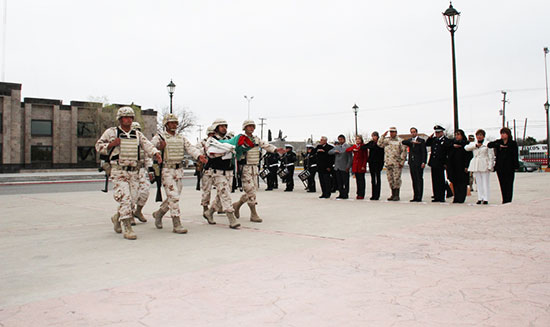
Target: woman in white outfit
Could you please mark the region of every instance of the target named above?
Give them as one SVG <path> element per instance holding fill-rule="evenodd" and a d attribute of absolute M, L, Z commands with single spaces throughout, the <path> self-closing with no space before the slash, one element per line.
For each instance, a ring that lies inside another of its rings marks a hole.
<path fill-rule="evenodd" d="M 486 132 L 480 128 L 476 133 L 477 142 L 472 142 L 465 146 L 465 151 L 473 151 L 473 158 L 470 163 L 468 171 L 473 172 L 476 182 L 478 190 L 478 199 L 477 204 L 488 204 L 489 198 L 489 183 L 490 173 L 493 169 L 494 163 L 494 150 L 487 147 L 484 143 Z"/>

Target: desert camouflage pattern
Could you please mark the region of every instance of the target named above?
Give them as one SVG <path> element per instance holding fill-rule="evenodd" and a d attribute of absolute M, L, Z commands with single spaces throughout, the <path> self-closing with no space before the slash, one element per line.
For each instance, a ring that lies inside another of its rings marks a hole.
<path fill-rule="evenodd" d="M 183 186 L 183 182 L 184 172 L 183 168 L 173 169 L 168 169 L 164 168 L 162 171 L 162 184 L 164 188 L 166 194 L 166 198 L 161 204 L 161 210 L 165 211 L 169 210 L 171 218 L 180 218 L 180 212 L 179 201 Z"/>
<path fill-rule="evenodd" d="M 386 166 L 403 166 L 405 162 L 407 154 L 407 147 L 402 144 L 402 139 L 396 136 L 395 138 L 380 136 L 380 138 L 378 141 L 378 146 L 384 148 L 384 161 Z"/>
<path fill-rule="evenodd" d="M 141 168 L 139 171 L 138 177 L 139 181 L 138 192 L 136 204 L 143 207 L 146 203 L 149 197 L 151 184 L 149 178 L 148 168 Z"/>
<path fill-rule="evenodd" d="M 117 131 L 120 127 L 111 127 L 105 131 L 95 145 L 95 148 L 97 152 L 104 155 L 108 155 L 109 153 L 108 145 L 117 138 Z M 137 138 L 141 147 L 148 156 L 153 156 L 160 151 L 139 131 L 136 131 Z M 117 161 L 111 160 L 110 164 L 117 164 L 124 166 L 130 166 L 135 167 L 138 165 L 138 161 L 125 159 L 121 159 Z M 111 154 L 111 157 L 115 156 L 120 154 L 120 146 L 116 146 Z M 128 134 L 123 131 L 122 133 Z"/>
<path fill-rule="evenodd" d="M 118 209 L 119 217 L 119 221 L 133 218 L 133 207 L 136 203 L 139 184 L 139 180 L 138 171 L 124 171 L 117 169 L 113 169 L 111 172 L 111 180 L 113 184 L 113 196 L 115 200 L 119 205 Z"/>
<path fill-rule="evenodd" d="M 221 209 L 227 213 L 231 213 L 235 211 L 232 205 L 232 201 L 230 196 L 231 190 L 231 185 L 233 177 L 233 172 L 231 171 L 223 171 L 210 169 L 212 178 L 212 184 L 216 189 L 216 198 L 212 207 L 218 209 L 218 202 L 221 207 Z"/>
<path fill-rule="evenodd" d="M 398 166 L 392 165 L 390 166 L 386 166 L 387 172 L 387 178 L 391 189 L 398 189 L 401 187 L 402 183 L 401 174 L 402 176 L 402 168 Z"/>
<path fill-rule="evenodd" d="M 200 148 L 193 145 L 191 143 L 186 137 L 183 137 L 181 135 L 177 135 L 173 136 L 170 134 L 166 132 L 164 132 L 162 136 L 166 142 L 169 139 L 182 137 L 183 138 L 183 150 L 192 156 L 195 160 L 201 155 L 203 151 Z M 155 147 L 159 147 L 160 145 L 161 139 L 162 141 L 161 136 L 158 134 L 153 137 L 154 138 L 150 141 Z"/>
<path fill-rule="evenodd" d="M 256 197 L 256 193 L 258 189 L 258 182 L 259 170 L 258 166 L 254 165 L 244 165 L 242 173 L 242 185 L 244 193 L 241 198 L 241 202 L 246 202 L 251 205 L 257 205 Z"/>
<path fill-rule="evenodd" d="M 201 178 L 201 189 L 202 193 L 201 200 L 201 206 L 209 206 L 210 204 L 211 196 L 213 181 L 212 175 L 213 171 L 211 170 L 204 170 L 203 174 Z"/>

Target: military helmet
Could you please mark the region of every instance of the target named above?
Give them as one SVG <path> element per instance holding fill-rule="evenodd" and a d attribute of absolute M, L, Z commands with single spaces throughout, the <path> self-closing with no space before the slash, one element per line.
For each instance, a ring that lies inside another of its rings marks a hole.
<path fill-rule="evenodd" d="M 255 122 L 252 120 L 245 120 L 242 125 L 242 127 L 243 131 L 246 127 L 247 126 L 252 125 L 256 126 Z"/>
<path fill-rule="evenodd" d="M 179 124 L 179 122 L 178 118 L 175 114 L 171 113 L 169 113 L 165 115 L 163 119 L 163 126 L 164 126 L 169 122 L 175 122 Z"/>
<path fill-rule="evenodd" d="M 136 129 L 141 131 L 141 124 L 138 122 L 134 121 L 133 123 L 132 121 L 132 129 Z"/>
<path fill-rule="evenodd" d="M 208 126 L 206 130 L 207 135 L 213 133 L 215 133 L 213 126 L 213 125 L 209 126 Z"/>
<path fill-rule="evenodd" d="M 212 124 L 213 129 L 215 130 L 218 126 L 223 125 L 228 125 L 227 121 L 225 119 L 219 118 L 215 120 Z"/>
<path fill-rule="evenodd" d="M 118 109 L 117 114 L 117 120 L 118 120 L 123 117 L 130 117 L 134 118 L 135 116 L 134 110 L 130 107 L 129 106 L 125 106 Z"/>

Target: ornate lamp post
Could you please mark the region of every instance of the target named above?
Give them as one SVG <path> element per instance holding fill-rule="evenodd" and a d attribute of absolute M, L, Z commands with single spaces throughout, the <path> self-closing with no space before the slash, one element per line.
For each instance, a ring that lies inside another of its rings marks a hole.
<path fill-rule="evenodd" d="M 443 14 L 447 28 L 451 34 L 452 50 L 452 60 L 453 82 L 453 94 L 454 116 L 454 129 L 455 131 L 459 129 L 458 112 L 458 102 L 457 89 L 456 66 L 455 49 L 454 34 L 457 29 L 460 18 L 460 13 L 453 7 L 451 2 L 449 7 Z"/>
<path fill-rule="evenodd" d="M 359 135 L 358 134 L 357 119 L 357 117 L 358 108 L 359 108 L 355 103 L 354 106 L 352 108 L 354 112 L 355 118 L 355 136 Z"/>
<path fill-rule="evenodd" d="M 168 85 L 167 84 L 167 88 L 170 98 L 170 113 L 174 112 L 173 111 L 172 109 L 173 107 L 172 103 L 173 95 L 175 91 L 176 86 L 173 82 L 172 79 Z"/>
<path fill-rule="evenodd" d="M 249 96 L 245 95 L 244 94 L 244 98 L 247 100 L 248 104 L 248 119 L 250 119 L 250 103 L 254 98 L 254 96 L 247 97 Z"/>

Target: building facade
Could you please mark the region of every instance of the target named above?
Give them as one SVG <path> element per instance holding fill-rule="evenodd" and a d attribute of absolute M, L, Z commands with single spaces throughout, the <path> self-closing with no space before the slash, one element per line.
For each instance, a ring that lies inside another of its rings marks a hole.
<path fill-rule="evenodd" d="M 116 112 L 123 104 L 115 104 L 104 107 L 102 103 L 92 102 L 72 101 L 67 105 L 63 104 L 61 100 L 37 98 L 25 98 L 21 102 L 21 84 L 11 83 L 0 83 L 0 172 L 17 172 L 22 169 L 78 168 L 97 167 L 98 158 L 94 146 L 96 141 L 106 128 L 117 125 L 116 118 Z M 132 104 L 136 114 L 136 120 L 142 124 L 144 134 L 150 138 L 156 132 L 157 124 L 157 113 L 154 109 L 141 110 L 140 106 Z"/>

